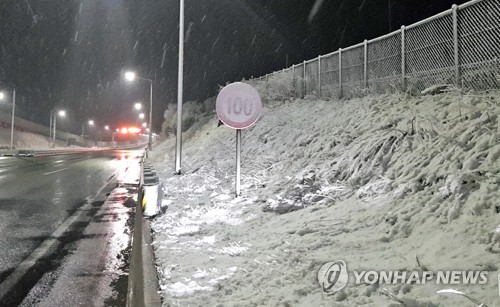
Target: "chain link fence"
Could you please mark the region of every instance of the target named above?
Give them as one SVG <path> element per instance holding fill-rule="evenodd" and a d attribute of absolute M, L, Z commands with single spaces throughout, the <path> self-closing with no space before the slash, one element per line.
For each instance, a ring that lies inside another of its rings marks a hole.
<path fill-rule="evenodd" d="M 450 85 L 466 89 L 483 90 L 500 88 L 500 0 L 474 0 L 459 6 L 453 5 L 451 9 L 381 37 L 330 53 L 274 73 L 252 80 L 253 83 L 270 82 L 280 79 L 289 81 L 295 96 L 300 97 L 311 95 L 322 97 L 346 97 L 359 96 L 368 93 L 408 92 L 416 93 L 435 85 Z"/>

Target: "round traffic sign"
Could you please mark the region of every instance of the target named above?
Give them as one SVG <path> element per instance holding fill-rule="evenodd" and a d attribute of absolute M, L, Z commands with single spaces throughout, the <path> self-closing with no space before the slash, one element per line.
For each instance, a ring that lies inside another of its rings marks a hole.
<path fill-rule="evenodd" d="M 262 110 L 262 102 L 257 90 L 247 83 L 237 82 L 225 86 L 219 94 L 216 101 L 216 109 L 219 119 L 226 125 L 235 129 L 244 129 L 255 123 L 260 115 Z"/>

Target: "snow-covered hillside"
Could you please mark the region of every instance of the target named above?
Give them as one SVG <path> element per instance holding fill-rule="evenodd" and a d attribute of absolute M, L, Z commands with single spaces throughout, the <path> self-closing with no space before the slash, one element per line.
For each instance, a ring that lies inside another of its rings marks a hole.
<path fill-rule="evenodd" d="M 500 300 L 497 276 L 500 263 L 500 154 L 500 94 L 447 93 L 433 96 L 409 97 L 402 95 L 375 96 L 348 100 L 319 101 L 312 99 L 267 103 L 263 115 L 256 125 L 243 132 L 242 172 L 242 197 L 234 198 L 235 150 L 235 130 L 218 126 L 214 113 L 200 119 L 186 134 L 183 145 L 182 176 L 173 175 L 175 136 L 153 149 L 151 159 L 164 185 L 167 212 L 153 220 L 154 245 L 165 306 L 377 306 L 400 305 L 399 300 L 410 306 L 476 306 L 463 296 L 435 294 L 437 290 L 448 288 L 459 290 L 489 306 L 498 306 Z M 324 295 L 316 277 L 322 264 L 337 260 L 345 260 L 348 270 L 478 270 L 489 271 L 487 285 L 436 285 L 432 283 L 401 285 L 351 285 L 333 295 Z"/>
<path fill-rule="evenodd" d="M 16 130 L 14 136 L 13 144 L 15 148 L 20 149 L 40 149 L 49 147 L 49 138 L 41 135 L 27 132 L 22 132 Z M 10 129 L 0 128 L 0 148 L 10 148 L 10 141 L 11 131 Z M 62 141 L 60 142 L 58 141 L 62 147 L 64 145 Z"/>

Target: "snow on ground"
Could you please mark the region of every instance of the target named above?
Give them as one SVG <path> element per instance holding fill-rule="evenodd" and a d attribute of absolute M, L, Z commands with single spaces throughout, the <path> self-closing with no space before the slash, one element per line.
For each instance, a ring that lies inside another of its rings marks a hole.
<path fill-rule="evenodd" d="M 500 306 L 497 278 L 500 256 L 500 166 L 500 94 L 449 93 L 434 96 L 412 97 L 389 95 L 338 101 L 317 101 L 313 99 L 268 103 L 258 123 L 243 133 L 242 172 L 242 197 L 234 198 L 235 151 L 235 131 L 225 127 L 218 127 L 215 114 L 201 119 L 184 137 L 182 175 L 173 175 L 175 138 L 170 138 L 155 149 L 150 158 L 164 185 L 166 213 L 153 219 L 154 244 L 164 306 L 399 306 L 396 299 L 410 306 L 476 306 L 463 296 L 435 294 L 439 290 L 449 288 L 461 291 L 489 306 Z M 489 270 L 489 283 L 485 285 L 436 285 L 431 283 L 400 285 L 348 285 L 344 290 L 332 295 L 323 294 L 318 282 L 318 271 L 323 263 L 344 259 L 349 270 Z"/>
<path fill-rule="evenodd" d="M 49 138 L 45 136 L 33 133 L 28 132 L 14 131 L 14 135 L 13 146 L 17 149 L 49 149 Z M 10 141 L 11 131 L 10 129 L 0 128 L 0 150 L 10 148 Z M 61 141 L 57 141 L 57 147 L 65 147 L 66 142 Z"/>

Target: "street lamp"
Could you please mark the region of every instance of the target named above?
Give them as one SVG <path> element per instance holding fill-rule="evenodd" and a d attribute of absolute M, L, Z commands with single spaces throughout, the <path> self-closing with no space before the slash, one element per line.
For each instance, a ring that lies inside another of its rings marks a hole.
<path fill-rule="evenodd" d="M 124 76 L 127 81 L 132 82 L 135 80 L 136 76 L 137 75 L 133 72 L 129 71 L 127 71 Z"/>
<path fill-rule="evenodd" d="M 52 132 L 51 134 L 52 138 L 52 147 L 55 147 L 56 135 L 57 116 L 58 117 L 65 117 L 66 115 L 66 111 L 64 110 L 57 110 L 55 109 L 51 112 L 50 117 L 50 128 Z"/>
<path fill-rule="evenodd" d="M 16 93 L 15 87 L 12 91 L 12 108 L 11 127 L 11 131 L 10 148 L 12 151 L 13 147 L 13 143 L 14 129 L 15 111 Z M 6 95 L 4 92 L 0 92 L 0 101 L 2 101 L 5 99 Z"/>
<path fill-rule="evenodd" d="M 135 111 L 136 110 L 141 110 L 142 108 L 142 104 L 138 102 L 134 104 Z"/>
<path fill-rule="evenodd" d="M 152 118 L 153 98 L 153 80 L 137 76 L 134 72 L 130 71 L 126 71 L 124 76 L 127 81 L 132 82 L 136 79 L 138 79 L 146 81 L 150 83 L 150 98 L 149 117 L 149 127 L 152 127 Z M 151 150 L 152 148 L 152 135 L 153 134 L 149 133 L 148 140 L 148 149 Z"/>
<path fill-rule="evenodd" d="M 145 117 L 145 115 L 146 114 L 143 113 L 139 114 L 139 118 L 142 119 L 146 118 Z"/>
<path fill-rule="evenodd" d="M 82 126 L 82 136 L 81 134 L 82 141 L 82 145 L 84 145 L 84 139 L 85 133 L 84 135 L 85 129 L 85 123 L 83 123 Z M 90 120 L 87 122 L 89 126 L 93 126 L 94 125 L 94 121 L 92 120 Z"/>

